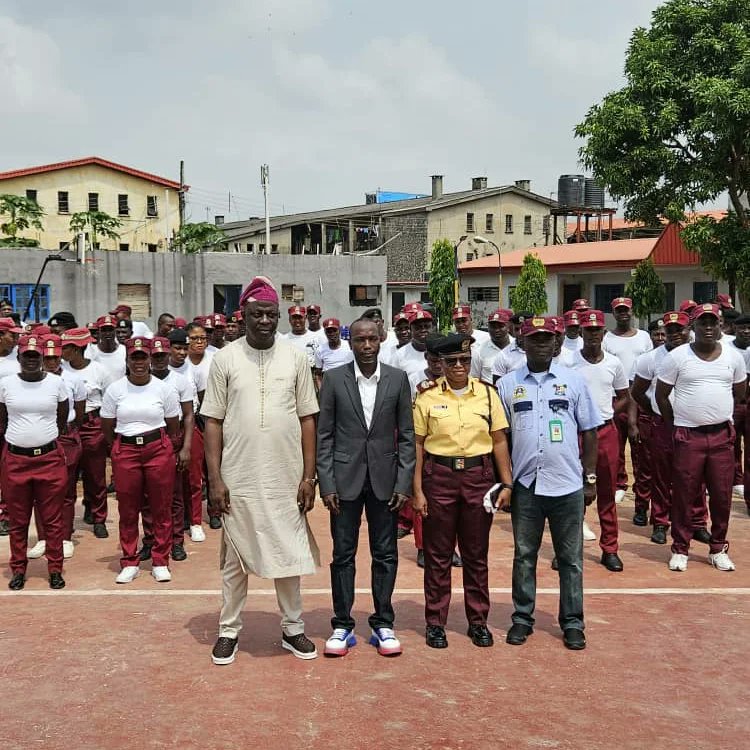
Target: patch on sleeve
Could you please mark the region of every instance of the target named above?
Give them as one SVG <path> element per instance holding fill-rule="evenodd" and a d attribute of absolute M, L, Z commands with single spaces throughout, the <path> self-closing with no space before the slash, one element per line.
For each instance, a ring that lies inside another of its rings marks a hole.
<path fill-rule="evenodd" d="M 428 379 L 426 379 L 417 384 L 416 389 L 417 393 L 423 393 L 437 386 L 436 381 Z"/>

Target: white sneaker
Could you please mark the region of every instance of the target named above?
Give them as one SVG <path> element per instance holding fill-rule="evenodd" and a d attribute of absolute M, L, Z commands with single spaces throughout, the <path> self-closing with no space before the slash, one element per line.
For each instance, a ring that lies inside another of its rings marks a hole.
<path fill-rule="evenodd" d="M 63 540 L 63 555 L 64 559 L 68 559 L 73 557 L 75 549 L 75 546 L 72 540 Z"/>
<path fill-rule="evenodd" d="M 329 656 L 343 656 L 347 654 L 350 648 L 355 646 L 357 642 L 353 630 L 349 630 L 344 628 L 335 628 L 325 644 L 324 655 Z"/>
<path fill-rule="evenodd" d="M 744 497 L 744 485 L 737 485 L 733 486 L 733 494 L 743 497 Z"/>
<path fill-rule="evenodd" d="M 708 560 L 711 565 L 721 571 L 735 571 L 735 565 L 729 557 L 727 553 L 728 545 L 725 545 L 721 552 L 708 554 Z"/>
<path fill-rule="evenodd" d="M 670 570 L 683 572 L 687 570 L 688 562 L 688 556 L 683 554 L 673 553 L 669 562 L 668 566 Z"/>
<path fill-rule="evenodd" d="M 583 531 L 583 537 L 584 541 L 594 541 L 598 538 L 585 520 L 584 520 L 582 525 Z"/>
<path fill-rule="evenodd" d="M 206 540 L 206 536 L 201 525 L 190 525 L 190 535 L 191 541 L 196 542 L 203 542 Z"/>
<path fill-rule="evenodd" d="M 116 583 L 121 584 L 126 584 L 131 582 L 140 575 L 140 570 L 138 566 L 125 566 L 120 572 L 116 578 Z"/>
<path fill-rule="evenodd" d="M 372 630 L 372 634 L 370 640 L 370 644 L 376 647 L 379 654 L 385 656 L 396 656 L 401 654 L 402 650 L 400 642 L 396 637 L 393 629 L 384 627 L 380 627 Z"/>
<path fill-rule="evenodd" d="M 621 504 L 625 498 L 626 491 L 622 489 L 617 489 L 615 495 L 615 500 L 616 504 Z"/>
<path fill-rule="evenodd" d="M 171 573 L 168 567 L 164 566 L 154 566 L 152 569 L 152 575 L 157 582 L 167 582 L 171 581 Z"/>
<path fill-rule="evenodd" d="M 39 540 L 33 547 L 27 550 L 27 558 L 32 559 L 36 559 L 40 558 L 45 555 L 46 549 L 46 540 Z"/>

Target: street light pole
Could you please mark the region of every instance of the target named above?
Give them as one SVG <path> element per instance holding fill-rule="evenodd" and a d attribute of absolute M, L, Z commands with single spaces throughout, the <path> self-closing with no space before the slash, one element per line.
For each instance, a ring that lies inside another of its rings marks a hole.
<path fill-rule="evenodd" d="M 498 306 L 501 307 L 503 302 L 502 297 L 502 265 L 500 249 L 493 241 L 480 235 L 475 235 L 473 239 L 477 244 L 489 244 L 496 250 L 498 259 Z"/>
<path fill-rule="evenodd" d="M 459 264 L 458 257 L 458 247 L 467 239 L 467 235 L 462 235 L 454 246 L 454 306 L 459 304 L 459 281 L 458 268 Z"/>
<path fill-rule="evenodd" d="M 57 254 L 48 254 L 45 258 L 31 296 L 28 303 L 22 320 L 26 321 L 28 317 L 31 307 L 34 306 L 35 314 L 35 322 L 40 322 L 39 305 L 36 301 L 38 292 L 44 272 L 49 262 L 76 262 L 76 259 L 69 259 Z"/>

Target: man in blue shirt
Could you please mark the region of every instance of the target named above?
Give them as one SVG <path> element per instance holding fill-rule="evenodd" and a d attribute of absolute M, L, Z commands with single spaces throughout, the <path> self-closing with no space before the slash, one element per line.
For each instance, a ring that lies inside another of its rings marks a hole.
<path fill-rule="evenodd" d="M 583 378 L 573 370 L 552 363 L 555 347 L 555 323 L 551 318 L 533 317 L 525 320 L 521 333 L 524 338 L 527 363 L 518 370 L 507 374 L 497 384 L 510 427 L 512 450 L 513 482 L 511 509 L 515 548 L 512 579 L 513 622 L 505 641 L 512 645 L 522 645 L 533 631 L 536 590 L 536 566 L 546 518 L 548 522 L 559 567 L 560 587 L 559 621 L 567 648 L 578 650 L 585 648 L 583 611 L 582 554 L 583 546 L 582 529 L 584 506 L 592 503 L 596 496 L 597 429 L 603 422 Z M 582 447 L 582 460 L 579 447 L 579 434 Z"/>

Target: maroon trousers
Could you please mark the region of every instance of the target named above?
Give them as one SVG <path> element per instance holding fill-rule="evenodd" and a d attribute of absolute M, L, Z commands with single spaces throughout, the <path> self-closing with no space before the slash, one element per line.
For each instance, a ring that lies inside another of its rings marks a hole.
<path fill-rule="evenodd" d="M 190 525 L 202 525 L 202 505 L 203 499 L 202 490 L 204 455 L 204 441 L 203 434 L 197 426 L 194 429 L 193 438 L 191 446 L 191 457 L 189 469 L 189 495 L 185 500 L 188 505 Z"/>
<path fill-rule="evenodd" d="M 747 453 L 747 442 L 745 437 L 746 429 L 746 416 L 747 408 L 746 404 L 735 404 L 733 419 L 736 436 L 734 444 L 735 467 L 734 476 L 734 485 L 743 485 L 744 481 L 744 473 L 743 450 Z"/>
<path fill-rule="evenodd" d="M 744 495 L 746 506 L 750 513 L 750 452 L 746 448 L 744 458 Z M 746 419 L 744 426 L 744 434 L 745 446 L 747 446 L 750 439 L 750 419 Z"/>
<path fill-rule="evenodd" d="M 27 555 L 28 531 L 33 507 L 38 507 L 46 538 L 46 554 L 49 573 L 61 573 L 63 568 L 63 507 L 68 478 L 63 449 L 59 444 L 54 450 L 39 456 L 32 457 L 12 454 L 5 445 L 2 458 L 2 470 L 0 478 L 0 488 L 6 500 L 10 540 L 10 567 L 13 574 L 25 574 L 28 562 Z"/>
<path fill-rule="evenodd" d="M 651 524 L 655 526 L 660 525 L 669 527 L 671 521 L 671 517 L 674 468 L 674 451 L 673 428 L 658 415 L 654 415 L 652 424 L 651 439 L 652 479 L 651 512 Z"/>
<path fill-rule="evenodd" d="M 634 469 L 634 482 L 633 489 L 635 496 L 635 511 L 648 511 L 652 496 L 653 472 L 651 454 L 651 443 L 652 421 L 651 415 L 644 413 L 639 407 L 638 414 L 638 425 L 640 437 L 640 441 L 636 443 L 631 442 L 631 458 Z"/>
<path fill-rule="evenodd" d="M 695 527 L 695 519 L 702 511 L 704 483 L 709 493 L 709 510 L 711 518 L 711 536 L 710 549 L 712 553 L 720 552 L 727 543 L 726 539 L 732 499 L 732 486 L 734 478 L 734 448 L 735 430 L 730 422 L 704 432 L 699 428 L 674 427 L 673 491 L 672 500 L 672 552 L 687 555 Z"/>
<path fill-rule="evenodd" d="M 113 472 L 119 509 L 119 534 L 122 553 L 121 567 L 139 566 L 138 543 L 139 531 L 138 526 L 139 516 L 147 498 L 151 512 L 154 538 L 152 556 L 153 566 L 167 566 L 172 542 L 172 521 L 171 508 L 173 488 L 175 477 L 175 459 L 173 445 L 164 432 L 159 439 L 141 446 L 122 443 L 119 437 L 115 440 L 111 455 Z"/>
<path fill-rule="evenodd" d="M 425 613 L 426 625 L 446 625 L 451 595 L 452 556 L 457 542 L 463 562 L 463 579 L 465 611 L 469 624 L 486 625 L 490 604 L 488 578 L 488 552 L 492 516 L 483 509 L 483 496 L 494 482 L 494 469 L 490 457 L 486 457 L 482 465 L 459 471 L 434 463 L 426 454 L 423 472 L 423 488 L 428 504 L 428 515 L 423 521 Z"/>
<path fill-rule="evenodd" d="M 83 481 L 84 501 L 90 508 L 94 523 L 105 523 L 107 518 L 107 494 L 106 471 L 107 449 L 101 426 L 101 419 L 97 416 L 87 416 L 79 431 L 82 448 L 82 453 L 79 465 Z"/>
<path fill-rule="evenodd" d="M 613 419 L 618 437 L 618 452 L 616 462 L 616 489 L 628 490 L 628 477 L 625 459 L 625 447 L 628 440 L 628 417 L 627 412 L 620 412 L 615 414 Z M 635 472 L 636 458 L 634 454 L 632 442 L 631 444 L 631 460 Z"/>
<path fill-rule="evenodd" d="M 597 480 L 596 484 L 597 494 L 597 508 L 601 531 L 599 543 L 603 552 L 615 554 L 618 550 L 618 521 L 615 500 L 615 492 L 617 488 L 617 478 L 619 441 L 617 428 L 611 421 L 598 429 Z"/>

